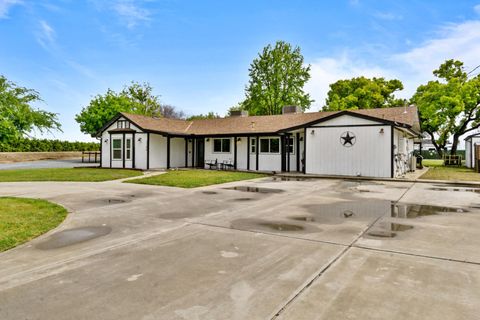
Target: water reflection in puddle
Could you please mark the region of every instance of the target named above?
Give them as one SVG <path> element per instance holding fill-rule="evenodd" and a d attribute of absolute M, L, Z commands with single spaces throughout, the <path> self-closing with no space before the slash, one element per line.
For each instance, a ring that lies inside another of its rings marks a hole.
<path fill-rule="evenodd" d="M 436 186 L 434 187 L 427 188 L 427 190 L 436 191 L 442 191 L 461 192 L 467 192 L 480 193 L 480 188 L 464 187 L 459 186 L 455 187 Z"/>
<path fill-rule="evenodd" d="M 229 190 L 233 190 L 245 192 L 260 193 L 268 194 L 269 193 L 281 193 L 285 191 L 280 189 L 266 188 L 259 187 L 243 186 L 234 186 L 236 187 L 225 188 L 223 189 Z"/>
<path fill-rule="evenodd" d="M 52 235 L 45 241 L 38 244 L 36 248 L 43 250 L 55 249 L 64 247 L 87 241 L 96 238 L 107 235 L 111 232 L 111 228 L 103 226 L 88 226 L 90 227 L 85 227 L 70 229 L 58 232 Z"/>
<path fill-rule="evenodd" d="M 309 224 L 304 224 L 290 223 L 287 221 L 274 221 L 259 219 L 251 218 L 253 219 L 239 219 L 232 221 L 230 227 L 234 229 L 247 230 L 264 231 L 269 232 L 273 231 L 282 232 L 296 232 L 309 233 L 318 232 L 322 231 L 317 227 Z"/>

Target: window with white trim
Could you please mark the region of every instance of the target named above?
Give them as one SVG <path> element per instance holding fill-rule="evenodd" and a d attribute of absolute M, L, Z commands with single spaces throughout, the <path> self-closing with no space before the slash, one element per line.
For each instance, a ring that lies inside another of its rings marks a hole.
<path fill-rule="evenodd" d="M 213 152 L 216 153 L 230 153 L 230 145 L 231 141 L 230 138 L 220 138 L 216 139 L 213 139 Z"/>
<path fill-rule="evenodd" d="M 295 145 L 294 138 L 295 137 L 289 136 L 287 137 L 286 138 L 286 153 L 294 154 L 295 150 L 294 145 Z"/>
<path fill-rule="evenodd" d="M 117 128 L 123 129 L 130 128 L 130 122 L 129 122 L 125 120 L 121 120 L 117 121 Z"/>
<path fill-rule="evenodd" d="M 126 139 L 125 146 L 125 151 L 126 155 L 125 156 L 126 160 L 131 160 L 131 139 Z"/>
<path fill-rule="evenodd" d="M 250 146 L 250 153 L 254 154 L 255 152 L 256 154 L 256 139 L 253 139 L 249 142 L 251 143 Z"/>
<path fill-rule="evenodd" d="M 112 151 L 113 155 L 112 159 L 115 160 L 122 160 L 122 139 L 112 139 Z"/>
<path fill-rule="evenodd" d="M 260 153 L 267 153 L 276 154 L 280 153 L 280 139 L 278 138 L 261 138 L 260 141 Z"/>

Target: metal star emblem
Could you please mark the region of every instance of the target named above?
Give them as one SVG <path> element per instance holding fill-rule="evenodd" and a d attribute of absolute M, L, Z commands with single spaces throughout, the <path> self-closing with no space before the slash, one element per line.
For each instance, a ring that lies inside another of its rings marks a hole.
<path fill-rule="evenodd" d="M 355 136 L 352 132 L 347 131 L 341 134 L 340 140 L 343 146 L 348 147 L 350 147 L 354 145 L 356 141 L 356 137 Z"/>

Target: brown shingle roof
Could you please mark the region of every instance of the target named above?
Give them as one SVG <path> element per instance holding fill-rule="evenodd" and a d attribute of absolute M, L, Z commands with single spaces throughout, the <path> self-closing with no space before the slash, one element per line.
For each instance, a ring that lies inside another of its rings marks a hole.
<path fill-rule="evenodd" d="M 121 114 L 130 120 L 142 129 L 148 131 L 181 135 L 217 135 L 240 134 L 258 134 L 273 133 L 306 125 L 310 123 L 319 121 L 323 118 L 332 117 L 339 113 L 345 113 L 341 111 L 335 112 L 315 112 L 279 115 L 261 116 L 233 117 L 187 121 L 183 120 L 163 118 L 154 118 L 145 116 L 123 113 Z M 346 113 L 353 113 L 372 118 L 388 122 L 393 122 L 410 127 L 414 130 L 419 131 L 419 124 L 417 107 L 406 107 L 354 110 L 347 111 Z"/>

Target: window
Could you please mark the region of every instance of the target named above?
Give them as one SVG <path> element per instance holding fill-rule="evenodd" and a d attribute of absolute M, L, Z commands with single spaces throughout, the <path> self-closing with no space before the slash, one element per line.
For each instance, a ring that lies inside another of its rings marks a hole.
<path fill-rule="evenodd" d="M 276 154 L 280 152 L 280 139 L 278 138 L 263 138 L 261 139 L 260 140 L 260 152 L 263 153 L 274 153 Z"/>
<path fill-rule="evenodd" d="M 131 160 L 131 139 L 126 139 L 126 145 L 125 149 L 126 155 L 126 160 Z"/>
<path fill-rule="evenodd" d="M 124 120 L 120 120 L 118 121 L 117 122 L 117 128 L 125 129 L 126 128 L 130 128 L 130 123 L 128 121 Z"/>
<path fill-rule="evenodd" d="M 120 139 L 112 139 L 112 146 L 113 156 L 113 160 L 121 160 L 122 158 L 122 140 Z"/>
<path fill-rule="evenodd" d="M 286 140 L 286 153 L 294 154 L 294 137 L 287 137 Z"/>
<path fill-rule="evenodd" d="M 230 153 L 230 139 L 228 138 L 224 139 L 213 139 L 213 152 L 216 153 Z"/>
<path fill-rule="evenodd" d="M 251 140 L 250 143 L 251 143 L 250 148 L 250 152 L 252 153 L 256 153 L 256 140 L 255 138 Z"/>

